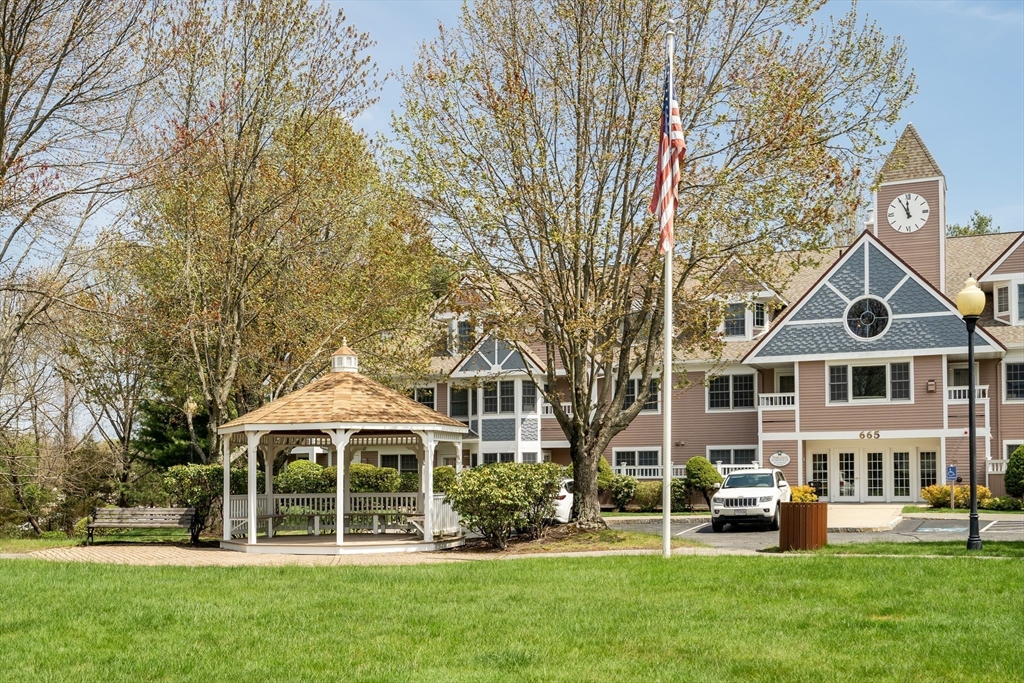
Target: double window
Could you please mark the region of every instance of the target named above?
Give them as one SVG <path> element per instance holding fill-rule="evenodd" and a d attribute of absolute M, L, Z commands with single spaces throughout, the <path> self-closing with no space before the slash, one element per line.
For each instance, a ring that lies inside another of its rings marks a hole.
<path fill-rule="evenodd" d="M 626 451 L 615 451 L 615 466 L 638 467 L 657 467 L 660 463 L 660 451 L 656 450 L 639 450 L 635 451 L 630 450 Z"/>
<path fill-rule="evenodd" d="M 1004 365 L 1006 381 L 1005 394 L 1007 400 L 1024 400 L 1024 363 L 1008 363 Z"/>
<path fill-rule="evenodd" d="M 623 409 L 627 409 L 635 403 L 641 388 L 642 379 L 628 379 L 626 382 L 626 388 Z M 648 411 L 655 411 L 659 410 L 659 384 L 658 380 L 652 379 L 649 384 L 649 391 L 648 396 L 643 405 L 641 410 Z"/>
<path fill-rule="evenodd" d="M 514 462 L 515 453 L 506 452 L 504 453 L 484 453 L 483 458 L 483 464 L 494 464 L 499 462 L 506 463 Z"/>
<path fill-rule="evenodd" d="M 410 393 L 410 397 L 423 405 L 433 409 L 435 408 L 435 393 L 434 388 L 415 388 Z"/>
<path fill-rule="evenodd" d="M 394 469 L 402 473 L 409 472 L 418 472 L 418 464 L 415 455 L 409 454 L 384 454 L 380 456 L 380 466 L 383 468 L 389 468 Z"/>
<path fill-rule="evenodd" d="M 708 410 L 746 409 L 754 407 L 755 378 L 753 374 L 722 375 L 708 381 Z"/>
<path fill-rule="evenodd" d="M 860 400 L 891 401 L 911 400 L 911 379 L 909 362 L 898 362 L 889 364 L 869 365 L 829 365 L 829 403 L 843 403 Z"/>
<path fill-rule="evenodd" d="M 515 380 L 505 380 L 507 381 L 491 382 L 483 385 L 483 410 L 484 414 L 508 413 L 515 413 Z"/>
<path fill-rule="evenodd" d="M 755 446 L 749 447 L 708 447 L 708 460 L 713 464 L 731 465 L 748 464 L 752 464 L 757 462 L 756 454 L 757 450 Z"/>

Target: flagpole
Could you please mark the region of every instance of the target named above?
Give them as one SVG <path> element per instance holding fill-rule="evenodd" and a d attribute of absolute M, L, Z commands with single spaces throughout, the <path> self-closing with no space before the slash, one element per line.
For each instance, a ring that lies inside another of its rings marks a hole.
<path fill-rule="evenodd" d="M 664 287 L 664 341 L 664 361 L 661 381 L 663 430 L 662 462 L 663 478 L 663 556 L 667 558 L 671 557 L 671 540 L 672 536 L 671 521 L 672 475 L 672 434 L 671 405 L 673 322 L 673 259 L 674 249 L 671 244 L 665 252 L 663 283 Z M 669 19 L 668 23 L 667 40 L 669 99 L 669 113 L 671 113 L 671 104 L 674 99 L 673 83 L 674 31 L 674 20 Z M 671 128 L 671 120 L 665 123 Z"/>

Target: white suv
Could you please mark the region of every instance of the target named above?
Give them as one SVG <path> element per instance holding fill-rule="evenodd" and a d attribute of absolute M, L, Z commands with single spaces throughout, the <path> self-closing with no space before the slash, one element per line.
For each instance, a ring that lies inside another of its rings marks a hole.
<path fill-rule="evenodd" d="M 726 523 L 768 523 L 771 530 L 779 530 L 780 514 L 778 503 L 791 501 L 791 490 L 781 471 L 777 469 L 743 469 L 729 474 L 711 499 L 712 527 L 715 532 L 722 531 Z"/>

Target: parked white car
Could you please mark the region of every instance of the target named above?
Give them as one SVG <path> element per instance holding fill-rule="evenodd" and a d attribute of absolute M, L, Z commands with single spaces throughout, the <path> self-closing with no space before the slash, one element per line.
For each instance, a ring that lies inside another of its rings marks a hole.
<path fill-rule="evenodd" d="M 553 520 L 559 523 L 568 523 L 571 519 L 574 495 L 573 494 L 573 487 L 574 481 L 570 479 L 562 480 L 560 489 L 555 500 L 555 506 Z"/>
<path fill-rule="evenodd" d="M 721 532 L 726 524 L 751 523 L 769 524 L 771 530 L 778 530 L 780 521 L 779 502 L 790 502 L 792 494 L 781 470 L 764 468 L 735 471 L 727 476 L 712 498 L 711 505 L 713 531 Z"/>

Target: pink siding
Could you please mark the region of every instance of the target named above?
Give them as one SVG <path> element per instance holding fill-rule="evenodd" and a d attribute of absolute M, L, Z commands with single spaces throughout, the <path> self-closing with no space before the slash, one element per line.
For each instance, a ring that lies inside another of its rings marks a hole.
<path fill-rule="evenodd" d="M 448 385 L 445 383 L 437 383 L 435 391 L 435 410 L 443 414 L 447 415 L 448 405 Z"/>
<path fill-rule="evenodd" d="M 877 238 L 940 291 L 944 291 L 944 284 L 940 278 L 940 243 L 945 239 L 943 227 L 939 225 L 941 196 L 939 180 L 932 180 L 923 182 L 882 185 L 877 192 Z M 918 231 L 909 234 L 896 232 L 889 224 L 886 216 L 889 205 L 895 197 L 905 193 L 916 193 L 928 201 L 930 213 L 928 221 Z"/>
<path fill-rule="evenodd" d="M 826 405 L 826 381 L 824 361 L 808 361 L 799 363 L 799 395 L 800 427 L 802 432 L 817 432 L 859 429 L 943 429 L 943 394 L 941 389 L 945 384 L 942 374 L 942 356 L 922 356 L 914 359 L 914 404 L 893 403 L 882 405 Z M 938 389 L 930 394 L 927 390 L 928 380 L 934 380 Z"/>
<path fill-rule="evenodd" d="M 706 456 L 708 445 L 754 445 L 758 444 L 757 419 L 757 410 L 737 411 L 705 412 L 705 400 L 704 373 L 691 371 L 687 375 L 690 384 L 686 389 L 673 391 L 672 443 L 685 442 L 681 447 L 673 446 L 672 462 L 680 465 L 695 456 Z"/>
<path fill-rule="evenodd" d="M 1001 265 L 993 271 L 993 274 L 1007 275 L 1024 272 L 1024 241 L 1017 244 L 1007 256 Z"/>
<path fill-rule="evenodd" d="M 773 441 L 765 442 L 762 449 L 761 457 L 761 461 L 765 467 L 775 467 L 769 463 L 769 457 L 778 451 L 782 451 L 790 456 L 790 464 L 778 468 L 783 472 L 788 483 L 792 486 L 796 486 L 799 479 L 798 445 L 796 441 L 789 441 Z"/>
<path fill-rule="evenodd" d="M 766 433 L 781 432 L 796 432 L 795 419 L 795 410 L 764 410 L 761 414 L 761 419 L 762 431 Z"/>

